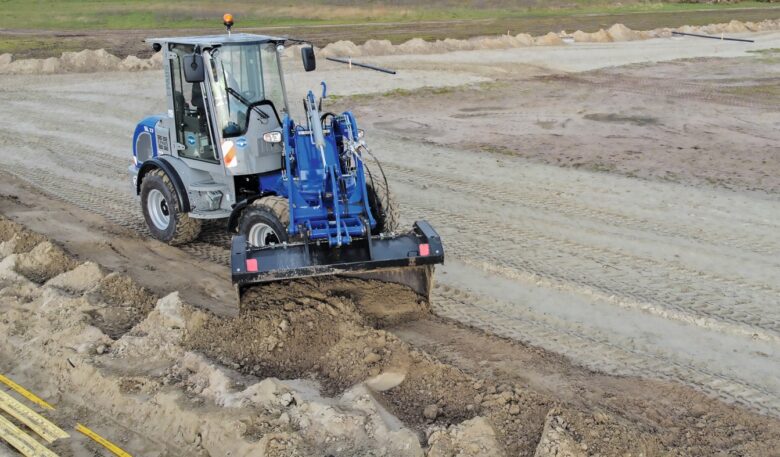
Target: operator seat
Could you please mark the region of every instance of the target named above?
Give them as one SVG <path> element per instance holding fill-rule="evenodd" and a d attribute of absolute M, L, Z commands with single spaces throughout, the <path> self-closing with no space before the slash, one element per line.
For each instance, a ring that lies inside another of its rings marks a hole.
<path fill-rule="evenodd" d="M 206 116 L 205 109 L 201 87 L 200 83 L 196 83 L 192 85 L 192 89 L 191 106 L 195 108 L 197 112 L 197 116 L 202 128 L 201 132 L 206 132 Z"/>
<path fill-rule="evenodd" d="M 186 100 L 181 90 L 174 90 L 174 107 L 176 111 L 176 118 L 181 125 L 184 126 L 184 117 Z"/>

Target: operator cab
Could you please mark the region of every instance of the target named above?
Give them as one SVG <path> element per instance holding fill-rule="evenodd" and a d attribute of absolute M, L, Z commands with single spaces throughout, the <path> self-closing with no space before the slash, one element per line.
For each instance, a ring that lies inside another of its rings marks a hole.
<path fill-rule="evenodd" d="M 281 144 L 262 141 L 263 134 L 281 129 L 281 119 L 289 111 L 280 58 L 285 38 L 241 33 L 237 34 L 193 37 L 180 37 L 146 40 L 164 52 L 166 80 L 169 107 L 168 116 L 173 119 L 171 140 L 175 142 L 176 154 L 181 158 L 204 163 L 190 165 L 196 168 L 209 169 L 207 164 L 222 165 L 234 176 L 263 173 L 281 169 Z"/>
<path fill-rule="evenodd" d="M 262 175 L 281 171 L 283 165 L 281 135 L 282 120 L 289 111 L 281 58 L 287 38 L 243 33 L 231 33 L 232 17 L 225 15 L 224 22 L 228 33 L 222 35 L 158 38 L 147 39 L 154 49 L 162 52 L 168 109 L 167 116 L 156 116 L 147 119 L 148 127 L 138 127 L 134 143 L 135 168 L 140 169 L 141 164 L 148 159 L 167 154 L 183 161 L 186 169 L 196 175 L 184 180 L 196 182 L 195 211 L 205 218 L 227 217 L 235 204 L 257 192 L 259 179 Z M 315 67 L 312 47 L 305 47 L 302 52 L 305 70 L 310 71 Z"/>

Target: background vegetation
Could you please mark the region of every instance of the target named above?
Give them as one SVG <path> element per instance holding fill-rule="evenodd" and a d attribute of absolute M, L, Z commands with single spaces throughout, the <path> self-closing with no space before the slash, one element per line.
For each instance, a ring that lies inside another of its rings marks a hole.
<path fill-rule="evenodd" d="M 237 0 L 233 1 L 189 0 L 0 0 L 0 53 L 13 53 L 15 58 L 59 56 L 63 51 L 104 48 L 118 56 L 132 55 L 148 56 L 151 52 L 143 39 L 153 35 L 183 34 L 219 33 L 223 30 L 220 18 L 224 12 L 232 12 L 236 19 L 236 30 L 306 38 L 319 46 L 338 40 L 350 40 L 359 44 L 370 39 L 388 39 L 396 44 L 417 37 L 429 40 L 523 32 L 538 35 L 565 30 L 595 31 L 618 22 L 636 30 L 725 22 L 735 19 L 749 21 L 780 18 L 780 6 L 758 1 L 698 2 L 630 0 L 414 0 L 277 0 Z"/>
<path fill-rule="evenodd" d="M 451 0 L 410 0 L 364 1 L 353 0 L 313 1 L 293 0 L 279 1 L 137 0 L 0 0 L 0 29 L 88 30 L 108 29 L 220 28 L 219 19 L 224 12 L 231 11 L 242 26 L 247 27 L 429 21 L 452 20 L 470 20 L 521 17 L 581 14 L 640 13 L 691 11 L 716 8 L 721 9 L 738 9 L 767 7 L 767 2 L 752 1 L 707 3 L 692 2 L 623 0 L 619 2 L 606 0 L 482 0 L 471 1 Z"/>

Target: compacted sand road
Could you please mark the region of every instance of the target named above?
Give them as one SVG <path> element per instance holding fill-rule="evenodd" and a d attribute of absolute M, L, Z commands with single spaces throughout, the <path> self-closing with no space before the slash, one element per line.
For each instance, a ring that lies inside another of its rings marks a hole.
<path fill-rule="evenodd" d="M 780 416 L 780 285 L 780 205 L 776 197 L 551 166 L 508 155 L 432 144 L 424 139 L 379 128 L 369 131 L 368 141 L 383 163 L 408 225 L 416 218 L 426 218 L 442 233 L 448 253 L 447 264 L 438 271 L 433 304 L 434 313 L 494 334 L 559 353 L 584 366 L 610 373 L 676 380 L 726 400 L 742 404 L 772 416 Z M 143 73 L 4 78 L 0 108 L 5 125 L 0 135 L 0 170 L 61 201 L 96 214 L 121 227 L 144 234 L 144 225 L 125 170 L 131 159 L 127 140 L 135 121 L 145 114 L 162 111 L 162 85 L 158 71 Z M 432 325 L 404 325 L 395 330 L 404 338 L 450 358 L 478 359 L 479 351 L 451 338 L 452 328 Z M 216 224 L 184 250 L 206 261 L 212 271 L 227 262 L 226 237 Z M 446 85 L 481 81 L 490 70 L 501 74 L 506 68 L 473 67 L 437 81 Z M 391 83 L 406 88 L 438 83 L 429 73 L 407 70 L 408 77 Z M 215 281 L 198 292 L 226 301 L 229 289 Z M 369 75 L 359 83 L 378 91 L 388 90 Z M 604 55 L 607 45 L 588 45 L 596 57 Z M 329 77 L 356 77 L 330 67 Z M 535 93 L 534 98 L 561 98 L 561 93 Z M 504 128 L 520 130 L 526 128 L 515 119 Z M 658 138 L 637 137 L 637 148 Z M 173 287 L 186 281 L 185 275 L 169 280 Z M 371 122 L 381 127 L 381 114 L 373 113 Z M 414 100 L 410 98 L 405 108 L 414 113 Z"/>
<path fill-rule="evenodd" d="M 440 270 L 434 310 L 437 314 L 566 355 L 590 367 L 614 373 L 662 377 L 692 383 L 726 399 L 746 404 L 776 415 L 780 413 L 780 365 L 776 351 L 780 338 L 777 309 L 780 274 L 777 203 L 713 191 L 524 163 L 517 160 L 420 145 L 406 145 L 394 140 L 377 142 L 408 217 L 427 217 L 442 233 L 450 253 L 446 266 Z"/>

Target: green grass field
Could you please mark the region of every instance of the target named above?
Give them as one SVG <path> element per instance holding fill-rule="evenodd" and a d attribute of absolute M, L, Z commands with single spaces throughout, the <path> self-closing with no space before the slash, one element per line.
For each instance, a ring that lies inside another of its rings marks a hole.
<path fill-rule="evenodd" d="M 237 23 L 244 27 L 292 26 L 338 24 L 495 19 L 504 19 L 516 17 L 569 15 L 679 12 L 718 9 L 766 8 L 768 3 L 752 1 L 716 5 L 699 3 L 653 2 L 630 0 L 620 2 L 599 0 L 538 1 L 532 0 L 507 1 L 503 0 L 472 2 L 447 0 L 378 2 L 338 1 L 333 2 L 292 0 L 277 2 L 236 1 L 220 2 L 201 0 L 180 1 L 140 0 L 128 1 L 102 0 L 0 0 L 0 29 L 82 30 L 219 28 L 221 14 L 228 11 L 235 15 Z"/>

